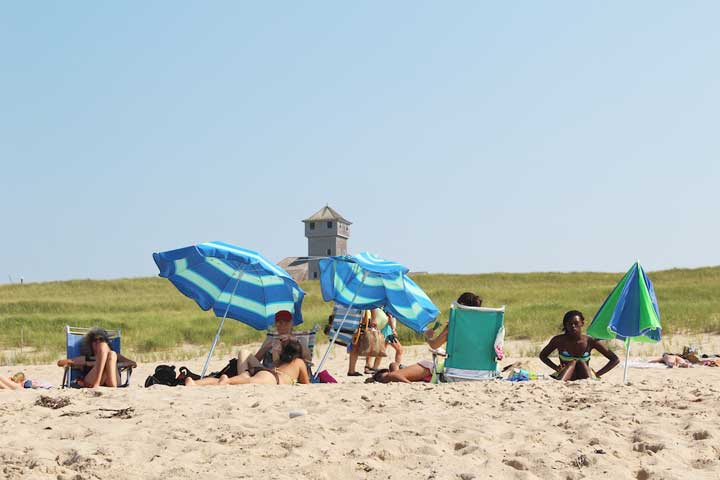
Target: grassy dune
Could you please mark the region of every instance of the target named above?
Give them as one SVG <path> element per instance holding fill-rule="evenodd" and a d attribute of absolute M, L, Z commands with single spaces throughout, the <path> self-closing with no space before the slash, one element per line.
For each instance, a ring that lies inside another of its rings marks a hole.
<path fill-rule="evenodd" d="M 124 351 L 142 358 L 149 358 L 190 345 L 208 347 L 219 323 L 212 313 L 201 311 L 194 302 L 180 294 L 167 280 L 156 277 L 107 281 L 83 280 L 0 286 L 0 363 L 52 360 L 64 351 L 64 325 L 122 328 Z M 441 320 L 446 322 L 450 303 L 463 291 L 474 291 L 483 297 L 487 306 L 506 305 L 506 327 L 509 338 L 544 339 L 558 332 L 563 313 L 571 308 L 583 311 L 589 322 L 609 292 L 622 277 L 622 273 L 576 273 L 552 273 L 460 275 L 422 275 L 414 278 L 441 310 Z M 720 266 L 696 269 L 677 269 L 650 273 L 659 300 L 664 334 L 681 333 L 692 334 L 720 332 Z M 307 293 L 303 308 L 306 325 L 324 324 L 332 307 L 322 301 L 318 282 L 305 282 L 302 286 Z M 225 347 L 261 340 L 264 334 L 234 321 L 228 321 L 220 339 Z M 401 341 L 408 343 L 419 342 L 421 337 L 402 327 L 400 333 Z"/>

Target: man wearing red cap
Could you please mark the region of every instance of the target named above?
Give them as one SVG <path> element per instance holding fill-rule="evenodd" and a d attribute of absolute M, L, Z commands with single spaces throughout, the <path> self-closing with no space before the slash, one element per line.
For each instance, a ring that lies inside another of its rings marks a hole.
<path fill-rule="evenodd" d="M 270 352 L 272 353 L 272 362 L 274 366 L 277 363 L 284 344 L 291 340 L 295 339 L 292 333 L 293 321 L 293 317 L 291 312 L 287 310 L 280 310 L 275 315 L 275 325 L 277 332 L 277 336 L 267 338 L 255 355 L 255 358 L 260 361 Z M 309 352 L 305 346 L 301 344 L 303 351 L 303 358 L 307 361 L 311 361 Z"/>

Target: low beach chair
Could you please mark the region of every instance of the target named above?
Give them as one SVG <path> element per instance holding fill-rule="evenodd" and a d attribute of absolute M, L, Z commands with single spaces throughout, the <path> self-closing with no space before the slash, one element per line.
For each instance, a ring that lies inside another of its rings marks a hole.
<path fill-rule="evenodd" d="M 292 334 L 295 338 L 309 353 L 311 362 L 314 354 L 315 341 L 317 332 L 319 328 L 316 324 L 313 329 L 308 331 L 293 331 Z M 268 350 L 262 360 L 263 366 L 270 368 L 273 364 L 272 352 Z M 273 340 L 278 336 L 277 332 L 272 331 L 268 331 L 267 335 L 267 339 Z M 308 365 L 308 374 L 311 375 L 312 362 Z"/>
<path fill-rule="evenodd" d="M 68 359 L 82 356 L 81 350 L 83 337 L 91 329 L 85 328 L 65 326 L 66 338 L 66 355 Z M 62 388 L 77 387 L 77 379 L 82 377 L 83 373 L 81 369 L 68 366 L 65 366 L 62 384 Z M 115 330 L 106 330 L 109 338 L 111 350 L 119 354 L 121 353 L 121 340 L 120 329 Z M 120 387 L 128 387 L 132 371 L 132 367 L 118 367 L 118 373 L 120 377 Z M 122 374 L 125 373 L 125 381 L 122 383 Z"/>
<path fill-rule="evenodd" d="M 340 304 L 335 304 L 333 308 L 333 322 L 331 327 L 327 334 L 330 340 L 334 337 L 335 333 L 339 330 L 335 343 L 345 346 L 352 344 L 353 336 L 358 329 L 363 318 L 363 310 L 353 308 L 349 308 Z M 343 323 L 343 318 L 345 319 Z"/>
<path fill-rule="evenodd" d="M 433 351 L 433 381 L 457 381 L 494 379 L 500 376 L 496 349 L 498 345 L 501 350 L 504 338 L 504 316 L 505 308 L 468 307 L 454 303 L 451 307 L 448 329 L 447 351 Z"/>

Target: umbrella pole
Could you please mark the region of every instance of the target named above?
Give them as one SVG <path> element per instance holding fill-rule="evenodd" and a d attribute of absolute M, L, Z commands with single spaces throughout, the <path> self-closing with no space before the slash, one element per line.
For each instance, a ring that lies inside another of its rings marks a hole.
<path fill-rule="evenodd" d="M 235 273 L 240 272 L 234 288 L 227 305 L 215 337 L 210 351 L 203 368 L 201 374 L 201 379 L 205 377 L 205 374 L 209 364 L 209 362 L 214 352 L 216 345 L 219 340 L 220 333 L 222 329 L 228 313 L 230 305 L 239 284 L 239 282 L 243 275 L 242 271 L 238 269 Z"/>
<path fill-rule="evenodd" d="M 625 359 L 624 371 L 623 380 L 623 384 L 627 384 L 628 376 L 628 365 L 629 361 L 630 345 L 630 338 L 626 338 L 625 341 L 626 346 Z"/>
<path fill-rule="evenodd" d="M 322 371 L 322 367 L 324 364 L 328 356 L 330 351 L 333 346 L 340 331 L 349 313 L 349 311 L 353 306 L 359 292 L 364 284 L 367 275 L 367 271 L 363 271 L 363 275 L 362 280 L 360 286 L 356 292 L 355 292 L 350 304 L 346 310 L 345 314 L 342 319 L 339 326 L 336 330 L 334 335 L 329 344 L 313 376 L 313 380 L 317 380 L 318 374 Z"/>

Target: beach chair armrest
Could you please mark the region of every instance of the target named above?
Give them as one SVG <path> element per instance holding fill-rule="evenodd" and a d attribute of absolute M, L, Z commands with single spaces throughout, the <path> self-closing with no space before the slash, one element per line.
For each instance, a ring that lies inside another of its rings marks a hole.
<path fill-rule="evenodd" d="M 433 355 L 434 356 L 446 357 L 448 356 L 445 350 L 441 347 L 442 348 L 432 349 L 431 347 L 430 351 Z"/>

